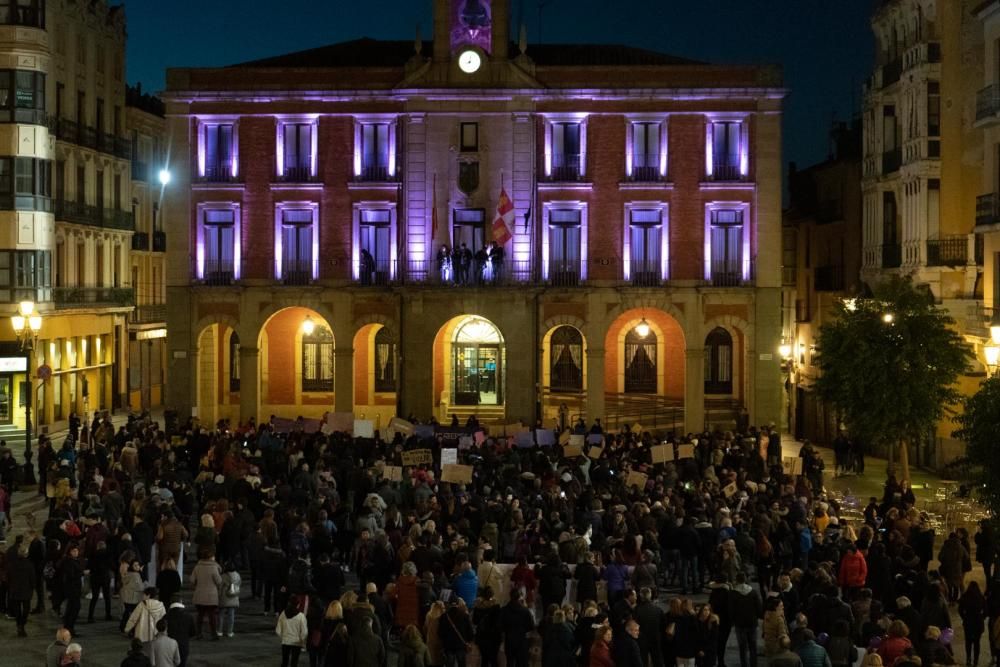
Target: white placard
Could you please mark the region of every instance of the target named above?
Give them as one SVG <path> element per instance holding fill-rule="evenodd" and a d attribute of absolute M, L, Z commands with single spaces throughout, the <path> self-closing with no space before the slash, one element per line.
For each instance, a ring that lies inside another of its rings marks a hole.
<path fill-rule="evenodd" d="M 458 458 L 458 449 L 452 448 L 443 448 L 441 451 L 441 462 L 442 466 L 445 465 L 457 464 Z"/>

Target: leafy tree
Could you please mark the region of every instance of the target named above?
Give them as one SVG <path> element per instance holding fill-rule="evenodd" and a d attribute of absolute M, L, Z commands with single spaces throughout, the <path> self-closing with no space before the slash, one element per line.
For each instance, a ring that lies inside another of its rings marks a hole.
<path fill-rule="evenodd" d="M 1000 516 L 1000 455 L 1000 409 L 1000 377 L 994 376 L 983 383 L 977 393 L 964 401 L 964 411 L 954 419 L 960 427 L 953 435 L 966 443 L 966 456 L 964 462 L 970 477 L 977 482 L 976 489 L 977 494 L 992 511 L 993 516 Z"/>
<path fill-rule="evenodd" d="M 891 464 L 898 449 L 903 479 L 909 479 L 907 444 L 928 433 L 961 397 L 953 384 L 967 368 L 972 354 L 947 313 L 937 308 L 927 290 L 915 287 L 909 276 L 892 276 L 877 285 L 872 298 L 846 300 L 837 304 L 835 318 L 821 327 L 817 343 L 818 363 L 821 373 L 816 382 L 817 393 L 838 408 L 849 431 L 866 442 L 887 447 Z"/>

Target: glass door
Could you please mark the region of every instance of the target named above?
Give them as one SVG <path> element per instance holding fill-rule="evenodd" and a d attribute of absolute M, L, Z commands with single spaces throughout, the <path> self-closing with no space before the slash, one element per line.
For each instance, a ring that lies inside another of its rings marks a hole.
<path fill-rule="evenodd" d="M 479 401 L 479 358 L 477 345 L 461 345 L 455 344 L 454 349 L 454 401 L 456 405 L 477 405 Z"/>
<path fill-rule="evenodd" d="M 0 424 L 11 424 L 13 419 L 13 400 L 12 389 L 13 385 L 11 376 L 7 375 L 5 376 L 0 376 Z"/>
<path fill-rule="evenodd" d="M 480 345 L 477 351 L 479 360 L 478 369 L 479 380 L 478 405 L 496 405 L 501 402 L 500 393 L 500 358 L 499 347 L 494 345 Z"/>

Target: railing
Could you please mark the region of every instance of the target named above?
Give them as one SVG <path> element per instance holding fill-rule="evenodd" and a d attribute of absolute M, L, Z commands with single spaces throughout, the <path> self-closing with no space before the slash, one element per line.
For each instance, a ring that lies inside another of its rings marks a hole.
<path fill-rule="evenodd" d="M 941 47 L 940 42 L 932 41 L 934 42 L 923 42 L 915 45 L 906 51 L 903 56 L 903 63 L 902 68 L 904 72 L 921 65 L 941 62 Z"/>
<path fill-rule="evenodd" d="M 98 143 L 98 134 L 96 128 L 88 126 L 78 125 L 77 143 L 88 148 L 97 149 Z"/>
<path fill-rule="evenodd" d="M 883 244 L 881 249 L 882 261 L 882 268 L 900 268 L 902 261 L 902 249 L 901 244 Z"/>
<path fill-rule="evenodd" d="M 993 84 L 978 91 L 976 97 L 976 120 L 978 121 L 997 116 L 1000 111 L 1000 85 Z"/>
<path fill-rule="evenodd" d="M 882 88 L 887 87 L 899 81 L 902 73 L 902 58 L 896 58 L 882 67 Z"/>
<path fill-rule="evenodd" d="M 163 231 L 154 231 L 152 237 L 152 252 L 166 252 L 166 233 Z"/>
<path fill-rule="evenodd" d="M 129 159 L 132 157 L 131 142 L 124 138 L 116 136 L 115 135 L 113 145 L 113 151 L 115 156 L 124 159 Z"/>
<path fill-rule="evenodd" d="M 389 166 L 368 165 L 362 167 L 358 180 L 365 182 L 389 182 L 394 180 L 394 177 L 390 174 Z"/>
<path fill-rule="evenodd" d="M 901 147 L 882 152 L 882 174 L 890 174 L 898 171 L 901 165 L 902 159 L 902 152 Z"/>
<path fill-rule="evenodd" d="M 233 174 L 232 165 L 207 165 L 203 176 L 198 177 L 198 182 L 209 183 L 229 183 L 238 181 L 238 177 Z"/>
<path fill-rule="evenodd" d="M 976 206 L 976 218 L 975 222 L 976 226 L 982 226 L 1000 223 L 1000 197 L 995 193 L 982 195 L 977 197 Z"/>
<path fill-rule="evenodd" d="M 464 271 L 449 260 L 445 262 L 418 260 L 412 260 L 406 263 L 406 271 L 403 280 L 408 283 L 424 283 L 465 287 L 490 287 L 502 285 L 527 284 L 533 281 L 531 261 L 506 261 L 497 265 L 488 262 L 479 266 L 474 262 Z"/>
<path fill-rule="evenodd" d="M 636 182 L 656 182 L 663 179 L 658 166 L 633 166 L 632 170 L 631 181 Z"/>
<path fill-rule="evenodd" d="M 964 318 L 964 327 L 965 332 L 971 335 L 976 335 L 986 338 L 990 333 L 989 329 L 996 312 L 996 308 L 986 306 L 981 302 L 969 305 Z"/>
<path fill-rule="evenodd" d="M 284 172 L 278 176 L 278 181 L 288 183 L 310 183 L 318 180 L 318 177 L 312 174 L 310 167 L 285 167 Z"/>
<path fill-rule="evenodd" d="M 664 284 L 662 266 L 659 261 L 637 261 L 633 260 L 630 265 L 630 274 L 629 281 L 632 286 L 639 287 L 658 287 Z"/>
<path fill-rule="evenodd" d="M 554 182 L 573 182 L 581 180 L 582 176 L 582 162 L 581 155 L 577 154 L 565 154 L 561 156 L 561 163 L 552 165 L 550 174 L 548 180 Z"/>
<path fill-rule="evenodd" d="M 562 265 L 553 265 L 549 267 L 549 271 L 548 278 L 546 282 L 553 287 L 579 287 L 583 281 L 581 273 L 581 268 L 579 264 L 564 264 Z"/>
<path fill-rule="evenodd" d="M 62 140 L 71 143 L 77 143 L 79 135 L 79 127 L 77 123 L 67 119 L 59 118 L 56 123 L 57 131 L 57 137 Z"/>
<path fill-rule="evenodd" d="M 134 230 L 134 214 L 130 211 L 125 211 L 114 209 L 101 209 L 101 226 L 109 229 L 130 230 Z"/>
<path fill-rule="evenodd" d="M 313 281 L 313 266 L 311 260 L 284 261 L 281 268 L 281 282 L 286 285 L 297 286 L 310 285 Z"/>
<path fill-rule="evenodd" d="M 96 133 L 97 145 L 97 149 L 102 152 L 113 154 L 115 147 L 115 138 L 112 134 L 97 130 Z"/>
<path fill-rule="evenodd" d="M 131 176 L 134 181 L 142 181 L 144 182 L 149 180 L 149 165 L 145 162 L 133 160 L 131 164 Z"/>
<path fill-rule="evenodd" d="M 97 207 L 70 200 L 55 200 L 55 212 L 57 220 L 78 224 L 100 226 L 102 221 L 101 212 Z"/>
<path fill-rule="evenodd" d="M 754 276 L 754 262 L 752 261 L 745 265 L 733 259 L 711 260 L 710 267 L 710 284 L 715 287 L 738 287 L 753 284 Z"/>
<path fill-rule="evenodd" d="M 45 29 L 45 9 L 40 0 L 28 3 L 21 3 L 10 0 L 0 6 L 0 25 L 9 25 Z"/>
<path fill-rule="evenodd" d="M 145 232 L 135 232 L 132 237 L 131 249 L 135 251 L 149 251 L 149 235 Z"/>
<path fill-rule="evenodd" d="M 711 176 L 713 181 L 739 181 L 743 179 L 741 170 L 739 164 L 730 164 L 726 162 L 714 163 Z"/>
<path fill-rule="evenodd" d="M 91 305 L 99 305 L 125 307 L 134 305 L 134 290 L 130 288 L 98 287 L 63 287 L 61 288 L 52 288 L 53 300 L 57 309 Z"/>
<path fill-rule="evenodd" d="M 819 292 L 829 292 L 842 291 L 844 288 L 844 270 L 843 266 L 823 266 L 815 268 L 814 282 L 815 290 Z"/>
<path fill-rule="evenodd" d="M 136 324 L 143 324 L 161 322 L 166 322 L 167 308 L 166 304 L 143 304 L 136 306 L 129 316 L 129 322 Z"/>
<path fill-rule="evenodd" d="M 391 260 L 374 260 L 369 263 L 361 260 L 357 263 L 355 272 L 358 284 L 362 286 L 383 287 L 393 284 L 397 280 L 396 263 Z"/>
<path fill-rule="evenodd" d="M 204 263 L 202 283 L 209 286 L 228 286 L 234 284 L 235 280 L 235 266 L 233 261 L 206 260 Z"/>
<path fill-rule="evenodd" d="M 927 266 L 937 266 L 954 267 L 967 265 L 968 255 L 968 239 L 965 235 L 938 239 L 927 239 Z"/>
<path fill-rule="evenodd" d="M 654 395 L 615 393 L 605 393 L 605 413 L 602 423 L 606 431 L 616 431 L 626 426 L 630 427 L 639 422 L 645 430 L 655 430 L 668 429 L 672 431 L 684 428 L 684 408 L 680 400 Z"/>

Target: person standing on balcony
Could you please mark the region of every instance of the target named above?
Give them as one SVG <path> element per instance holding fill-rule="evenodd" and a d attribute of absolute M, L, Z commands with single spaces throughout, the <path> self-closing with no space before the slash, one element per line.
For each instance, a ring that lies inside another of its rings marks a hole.
<path fill-rule="evenodd" d="M 437 254 L 437 268 L 439 277 L 442 283 L 446 283 L 455 278 L 452 272 L 452 263 L 451 252 L 446 244 L 442 244 Z"/>
<path fill-rule="evenodd" d="M 483 285 L 486 281 L 486 274 L 487 264 L 489 260 L 489 251 L 488 247 L 484 245 L 475 255 L 475 281 L 477 285 Z"/>
<path fill-rule="evenodd" d="M 362 285 L 372 285 L 375 271 L 375 261 L 372 255 L 366 248 L 361 248 L 361 255 L 360 276 Z"/>
<path fill-rule="evenodd" d="M 472 261 L 472 253 L 463 242 L 458 253 L 458 271 L 457 282 L 460 284 L 467 284 L 469 277 L 469 271 Z M 453 263 L 455 258 L 453 253 Z"/>
<path fill-rule="evenodd" d="M 491 245 L 489 252 L 489 258 L 492 268 L 492 278 L 494 283 L 498 283 L 501 278 L 504 264 L 505 252 L 503 247 L 494 241 Z"/>

